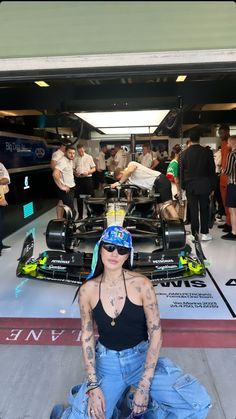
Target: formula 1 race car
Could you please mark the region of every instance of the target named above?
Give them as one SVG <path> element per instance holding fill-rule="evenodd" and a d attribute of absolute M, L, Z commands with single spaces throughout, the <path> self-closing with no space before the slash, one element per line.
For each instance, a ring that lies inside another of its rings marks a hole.
<path fill-rule="evenodd" d="M 123 185 L 118 190 L 107 187 L 103 198 L 93 198 L 89 197 L 85 199 L 85 205 L 87 209 L 87 218 L 75 222 L 67 213 L 67 218 L 63 220 L 51 220 L 48 224 L 46 234 L 46 242 L 49 249 L 41 253 L 37 259 L 33 258 L 34 239 L 32 234 L 26 237 L 17 268 L 17 276 L 80 286 L 85 280 L 89 273 L 92 259 L 92 251 L 82 251 L 89 243 L 93 249 L 95 241 L 98 241 L 104 230 L 111 224 L 121 225 L 131 232 L 133 239 L 135 252 L 133 269 L 150 278 L 154 285 L 165 282 L 197 276 L 205 276 L 206 272 L 204 262 L 205 258 L 198 238 L 195 239 L 195 256 L 191 254 L 192 249 L 186 242 L 186 234 L 183 222 L 176 220 L 165 220 L 157 208 L 157 194 L 144 196 L 142 190 L 134 185 Z"/>

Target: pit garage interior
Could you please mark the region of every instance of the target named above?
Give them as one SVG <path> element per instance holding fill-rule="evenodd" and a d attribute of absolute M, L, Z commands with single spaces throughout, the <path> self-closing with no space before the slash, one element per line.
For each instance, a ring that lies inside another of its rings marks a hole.
<path fill-rule="evenodd" d="M 213 148 L 219 145 L 217 128 L 221 124 L 230 124 L 232 131 L 236 125 L 235 99 L 236 81 L 236 69 L 233 63 L 225 65 L 215 63 L 206 65 L 156 66 L 117 68 L 61 70 L 41 71 L 36 78 L 35 72 L 17 72 L 10 74 L 1 73 L 0 123 L 5 144 L 10 144 L 10 138 L 16 136 L 27 139 L 34 137 L 45 142 L 50 147 L 57 147 L 61 137 L 66 136 L 83 142 L 88 151 L 98 152 L 100 142 L 114 143 L 122 137 L 105 135 L 74 114 L 80 112 L 138 111 L 136 110 L 169 109 L 168 113 L 155 130 L 153 134 L 135 135 L 135 140 L 138 144 L 152 140 L 154 144 L 168 138 L 168 152 L 175 143 L 185 144 L 189 129 L 196 126 L 201 129 L 203 145 L 209 145 Z M 35 250 L 36 254 L 45 249 L 45 233 L 47 222 L 55 217 L 55 207 L 56 201 L 50 169 L 46 160 L 43 164 L 23 170 L 10 169 L 12 184 L 6 218 L 6 228 L 15 232 L 6 239 L 12 246 L 11 257 L 4 251 L 1 258 L 5 280 L 0 283 L 7 291 L 11 282 L 11 291 L 1 304 L 2 317 L 54 317 L 59 318 L 76 317 L 77 308 L 71 305 L 75 288 L 71 287 L 26 280 L 20 281 L 15 278 L 16 261 L 20 254 L 24 237 L 29 230 L 34 229 L 36 245 Z M 220 239 L 221 231 L 215 223 L 213 230 L 213 242 L 201 243 L 209 264 L 207 277 L 198 281 L 182 281 L 157 287 L 162 315 L 166 319 L 225 320 L 234 319 L 236 310 L 234 294 L 235 284 L 234 261 L 235 249 L 234 244 Z M 23 203 L 26 199 L 34 201 L 35 213 L 25 219 L 21 216 Z M 18 195 L 27 174 L 30 188 L 22 196 Z M 35 78 L 44 80 L 50 87 L 41 89 L 34 83 Z M 187 76 L 185 81 L 181 83 L 175 82 L 180 73 Z M 34 300 L 35 287 L 42 298 Z M 129 145 L 131 136 L 129 135 L 121 142 Z M 222 260 L 227 254 L 227 264 L 222 265 Z M 221 257 L 216 256 L 220 245 Z M 8 150 L 8 154 L 15 150 Z"/>
<path fill-rule="evenodd" d="M 158 125 L 153 134 L 134 134 L 136 144 L 147 142 L 168 140 L 168 152 L 174 144 L 181 142 L 185 144 L 190 127 L 199 126 L 202 136 L 201 144 L 213 147 L 219 145 L 218 128 L 221 124 L 229 124 L 232 134 L 236 134 L 236 53 L 232 42 L 231 50 L 193 51 L 181 51 L 177 54 L 121 54 L 98 56 L 87 55 L 86 59 L 64 58 L 63 63 L 56 57 L 47 57 L 46 64 L 39 58 L 32 64 L 32 58 L 8 58 L 1 60 L 0 83 L 0 146 L 2 162 L 3 143 L 17 143 L 16 150 L 21 141 L 36 141 L 40 148 L 44 143 L 50 151 L 58 146 L 61 136 L 70 137 L 84 143 L 88 150 L 97 152 L 100 142 L 130 144 L 131 136 L 107 136 L 75 115 L 79 112 L 96 112 L 152 110 L 170 110 L 165 119 Z M 48 221 L 55 218 L 55 207 L 57 200 L 49 166 L 49 156 L 46 152 L 45 159 L 41 164 L 9 169 L 11 181 L 5 224 L 5 242 L 13 248 L 8 252 L 2 252 L 0 290 L 1 342 L 10 348 L 12 356 L 21 357 L 16 351 L 16 345 L 34 345 L 35 352 L 29 355 L 29 359 L 40 358 L 43 345 L 48 345 L 47 356 L 55 356 L 62 364 L 66 356 L 73 364 L 75 357 L 80 376 L 73 371 L 68 381 L 71 385 L 84 377 L 80 366 L 81 354 L 77 357 L 77 347 L 80 343 L 79 307 L 72 303 L 76 287 L 16 277 L 16 268 L 25 236 L 32 232 L 35 238 L 34 256 L 46 249 L 45 232 Z M 235 419 L 235 409 L 232 390 L 233 377 L 224 382 L 225 390 L 221 384 L 221 377 L 215 375 L 212 381 L 206 377 L 206 367 L 199 362 L 199 357 L 208 363 L 208 373 L 223 365 L 224 349 L 211 359 L 211 352 L 197 353 L 197 348 L 235 348 L 236 288 L 235 260 L 236 252 L 234 244 L 220 239 L 222 233 L 215 222 L 211 232 L 214 240 L 201 244 L 207 260 L 207 277 L 186 281 L 174 281 L 168 285 L 160 284 L 155 288 L 159 303 L 164 334 L 164 347 L 167 355 L 174 356 L 170 348 L 192 348 L 184 353 L 184 361 L 176 349 L 175 358 L 190 368 L 195 361 L 196 367 L 213 393 L 215 403 L 209 419 Z M 30 411 L 34 419 L 46 419 L 45 412 L 50 410 L 50 403 L 65 399 L 65 386 L 57 384 L 44 409 L 33 406 Z M 23 206 L 32 200 L 35 212 L 25 217 Z M 15 419 L 10 408 L 2 408 L 7 412 L 3 419 Z M 45 82 L 50 86 L 42 89 L 34 83 L 39 79 Z M 41 359 L 39 365 L 48 368 L 53 377 L 55 371 Z M 178 75 L 187 75 L 183 83 L 176 82 Z M 22 402 L 22 415 L 28 412 L 26 403 Z M 41 388 L 47 383 L 47 376 L 43 373 Z M 91 251 L 89 244 L 85 243 L 85 251 Z M 62 369 L 65 375 L 66 362 Z M 187 242 L 192 245 L 187 234 Z"/>

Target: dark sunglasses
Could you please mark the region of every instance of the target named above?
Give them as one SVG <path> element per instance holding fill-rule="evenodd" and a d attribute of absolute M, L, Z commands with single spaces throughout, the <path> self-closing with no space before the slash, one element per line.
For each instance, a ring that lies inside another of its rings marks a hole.
<path fill-rule="evenodd" d="M 113 244 L 107 243 L 102 243 L 102 246 L 106 251 L 111 253 L 116 249 L 119 255 L 125 255 L 130 253 L 130 249 L 122 246 L 118 246 Z"/>

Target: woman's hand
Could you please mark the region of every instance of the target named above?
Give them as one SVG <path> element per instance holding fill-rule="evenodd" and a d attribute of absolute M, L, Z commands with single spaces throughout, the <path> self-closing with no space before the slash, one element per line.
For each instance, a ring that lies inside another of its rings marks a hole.
<path fill-rule="evenodd" d="M 88 415 L 93 419 L 105 419 L 105 399 L 102 391 L 100 387 L 98 387 L 94 389 L 89 391 L 88 410 Z"/>
<path fill-rule="evenodd" d="M 142 389 L 138 388 L 137 389 L 135 392 L 133 400 L 133 408 L 132 410 L 134 414 L 139 414 L 143 412 L 147 409 L 148 405 L 149 397 L 149 391 L 145 389 L 141 388 Z"/>

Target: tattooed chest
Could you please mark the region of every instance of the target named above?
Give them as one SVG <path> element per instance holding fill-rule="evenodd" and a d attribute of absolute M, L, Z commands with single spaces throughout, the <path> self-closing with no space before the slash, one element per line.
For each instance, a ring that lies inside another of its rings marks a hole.
<path fill-rule="evenodd" d="M 108 290 L 108 292 L 103 295 L 102 299 L 102 303 L 105 310 L 111 317 L 116 317 L 120 314 L 123 309 L 125 302 L 126 295 L 124 295 L 124 293 L 118 291 L 118 292 L 111 289 L 112 290 Z"/>

